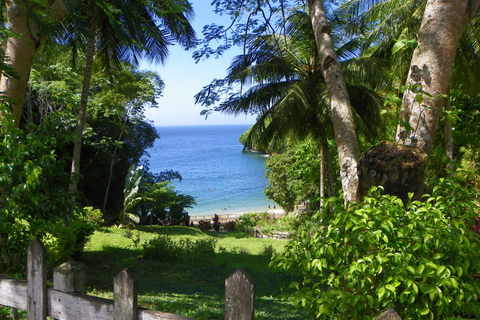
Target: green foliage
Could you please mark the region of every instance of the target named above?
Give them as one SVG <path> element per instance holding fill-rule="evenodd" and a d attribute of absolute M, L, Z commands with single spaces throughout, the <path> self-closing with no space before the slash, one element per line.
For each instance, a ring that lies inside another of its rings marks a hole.
<path fill-rule="evenodd" d="M 237 220 L 236 223 L 235 227 L 237 230 L 248 234 L 259 224 L 262 219 L 268 219 L 269 215 L 268 213 L 264 212 L 260 213 L 254 212 L 252 213 L 248 213 L 240 215 Z"/>
<path fill-rule="evenodd" d="M 137 226 L 142 239 L 138 249 L 132 246 L 132 240 L 122 237 L 123 229 L 109 228 L 104 232 L 96 232 L 88 244 L 82 259 L 93 272 L 88 275 L 87 284 L 91 294 L 112 299 L 112 278 L 123 268 L 128 267 L 137 280 L 139 292 L 139 306 L 202 320 L 224 319 L 225 298 L 224 293 L 225 279 L 240 267 L 244 268 L 256 283 L 255 304 L 255 319 L 274 320 L 307 319 L 304 310 L 297 310 L 290 301 L 282 298 L 282 286 L 299 277 L 291 274 L 275 272 L 268 267 L 271 258 L 266 254 L 261 256 L 263 248 L 272 246 L 276 251 L 281 252 L 286 241 L 269 239 L 252 238 L 236 232 L 230 233 L 202 232 L 197 229 L 178 226 Z M 215 259 L 213 264 L 203 265 L 194 262 L 182 261 L 178 263 L 163 262 L 158 259 L 139 259 L 140 249 L 145 241 L 159 235 L 167 235 L 176 241 L 185 236 L 194 242 L 198 239 L 213 238 L 217 239 Z M 152 281 L 153 277 L 162 281 Z M 245 250 L 252 254 L 244 254 Z M 240 247 L 244 248 L 240 254 Z"/>
<path fill-rule="evenodd" d="M 175 190 L 171 181 L 163 181 L 163 178 L 182 178 L 177 172 L 168 171 L 156 176 L 148 172 L 144 172 L 142 166 L 136 168 L 132 165 L 126 178 L 124 191 L 125 195 L 124 206 L 121 217 L 125 223 L 129 219 L 137 223 L 143 222 L 147 223 L 150 217 L 150 224 L 159 221 L 173 225 L 189 225 L 189 219 L 188 213 L 183 210 L 187 207 L 190 207 L 195 204 L 194 198 L 188 195 L 178 194 Z"/>
<path fill-rule="evenodd" d="M 89 241 L 95 230 L 99 230 L 103 223 L 102 212 L 96 208 L 96 210 L 91 207 L 86 207 L 76 215 L 75 213 L 73 220 L 67 223 L 63 222 L 58 222 L 46 231 L 42 237 L 42 241 L 46 248 L 49 257 L 56 263 L 74 260 L 79 260 L 87 242 Z"/>
<path fill-rule="evenodd" d="M 95 228 L 95 230 L 99 230 L 103 225 L 104 223 L 103 214 L 100 209 L 95 209 L 92 207 L 86 207 L 83 209 L 84 215 L 84 219 L 87 223 Z"/>
<path fill-rule="evenodd" d="M 60 222 L 52 227 L 51 232 L 46 233 L 42 240 L 46 248 L 49 257 L 52 258 L 55 263 L 81 259 L 80 258 L 86 244 L 95 231 L 95 227 L 89 223 L 83 220 L 73 220 L 67 227 Z"/>
<path fill-rule="evenodd" d="M 142 198 L 138 195 L 140 180 L 141 182 L 142 176 L 143 166 L 136 167 L 132 165 L 125 179 L 124 192 L 124 208 L 121 215 L 120 219 L 125 223 L 129 220 L 139 223 L 140 221 L 138 216 L 128 212 L 130 210 L 135 207 Z"/>
<path fill-rule="evenodd" d="M 30 126 L 27 132 L 12 126 L 8 118 L 8 112 L 2 104 L 1 109 L 2 117 L 6 118 L 0 129 L 0 256 L 0 274 L 23 276 L 26 264 L 26 249 L 32 238 L 41 236 L 43 230 L 63 219 L 69 219 L 75 210 L 74 206 L 70 203 L 71 195 L 68 190 L 69 174 L 63 169 L 67 159 L 58 157 L 55 152 L 57 140 L 51 138 L 51 123 L 46 122 L 40 126 Z M 58 140 L 67 139 L 62 134 L 62 130 L 57 130 Z"/>
<path fill-rule="evenodd" d="M 316 142 L 311 139 L 307 139 L 303 143 L 293 146 L 288 147 L 284 153 L 272 155 L 266 160 L 266 175 L 269 179 L 269 184 L 264 191 L 267 197 L 277 203 L 288 212 L 294 211 L 296 206 L 307 202 L 309 211 L 317 211 L 320 205 L 320 191 L 319 187 L 321 160 L 320 153 L 320 148 Z M 335 146 L 331 145 L 328 151 L 330 155 L 334 155 Z M 341 190 L 338 179 L 333 180 L 338 185 L 333 189 Z M 328 183 L 325 183 L 325 194 L 328 194 Z M 332 157 L 332 164 L 337 165 L 337 162 L 333 161 L 334 157 Z M 336 168 L 331 169 L 336 172 Z M 327 176 L 324 181 L 328 181 Z M 335 174 L 326 172 L 326 174 Z"/>
<path fill-rule="evenodd" d="M 300 229 L 289 243 L 283 254 L 276 254 L 271 265 L 284 270 L 295 270 L 303 273 L 303 281 L 291 283 L 290 288 L 294 290 L 292 295 L 295 303 L 306 308 L 312 316 L 321 319 L 372 319 L 380 314 L 383 309 L 392 307 L 404 320 L 417 319 L 427 316 L 431 319 L 444 319 L 449 317 L 480 314 L 480 307 L 477 302 L 477 296 L 480 292 L 480 285 L 475 277 L 480 272 L 480 240 L 471 229 L 477 215 L 476 206 L 468 190 L 451 179 L 442 179 L 433 190 L 432 195 L 425 198 L 423 202 L 409 202 L 406 207 L 397 197 L 380 196 L 380 190 L 373 187 L 371 195 L 360 204 L 350 205 L 344 210 L 342 201 L 332 200 L 327 204 L 336 207 L 332 215 L 322 217 L 324 222 L 315 229 L 307 228 Z"/>
<path fill-rule="evenodd" d="M 288 212 L 292 211 L 297 203 L 297 199 L 295 191 L 298 182 L 297 177 L 293 177 L 288 174 L 288 168 L 292 166 L 294 162 L 293 155 L 294 151 L 289 148 L 286 152 L 269 157 L 266 162 L 266 176 L 269 180 L 269 184 L 265 189 L 265 193 L 268 198 L 273 200 Z"/>
<path fill-rule="evenodd" d="M 144 113 L 147 107 L 156 107 L 156 100 L 161 94 L 163 84 L 158 75 L 151 72 L 138 71 L 127 64 L 122 64 L 107 74 L 96 69 L 92 78 L 92 89 L 90 93 L 88 112 L 90 116 L 84 134 L 84 141 L 82 149 L 82 176 L 78 187 L 83 196 L 76 197 L 82 206 L 91 206 L 102 209 L 108 222 L 117 217 L 123 208 L 123 190 L 125 178 L 131 165 L 137 165 L 158 136 L 154 126 L 146 120 Z M 73 67 L 71 56 L 65 51 L 65 47 L 52 44 L 38 52 L 30 78 L 25 107 L 28 123 L 40 124 L 44 122 L 53 123 L 49 133 L 52 140 L 57 142 L 56 153 L 59 158 L 70 156 L 76 126 L 77 108 L 80 98 L 78 91 L 82 84 L 82 70 Z M 83 65 L 84 56 L 79 54 L 79 65 Z M 145 165 L 145 171 L 149 170 Z"/>
<path fill-rule="evenodd" d="M 143 253 L 145 258 L 150 259 L 155 259 L 167 262 L 183 262 L 187 261 L 204 265 L 207 265 L 215 260 L 215 250 L 216 240 L 212 238 L 192 240 L 189 238 L 182 238 L 175 242 L 170 236 L 163 235 L 151 239 L 143 244 Z"/>
<path fill-rule="evenodd" d="M 265 245 L 260 253 L 260 255 L 263 255 L 271 257 L 275 252 L 275 250 L 272 245 Z"/>

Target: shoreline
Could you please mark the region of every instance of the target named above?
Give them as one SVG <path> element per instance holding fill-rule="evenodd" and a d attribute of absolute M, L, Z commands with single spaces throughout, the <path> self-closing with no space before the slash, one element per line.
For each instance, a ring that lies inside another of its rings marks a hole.
<path fill-rule="evenodd" d="M 190 217 L 201 216 L 207 216 L 216 214 L 219 215 L 238 215 L 252 213 L 256 212 L 257 213 L 269 212 L 270 213 L 281 213 L 285 211 L 275 203 L 271 203 L 266 205 L 253 205 L 253 206 L 233 204 L 230 206 L 223 207 L 223 206 L 219 209 L 211 208 L 211 206 L 199 206 L 196 208 L 200 208 L 204 207 L 206 209 L 195 210 L 190 209 L 192 208 L 185 208 L 185 210 L 189 215 Z"/>
<path fill-rule="evenodd" d="M 231 213 L 217 214 L 219 217 L 220 222 L 224 222 L 233 221 L 235 220 L 242 215 L 250 212 L 242 213 Z M 283 217 L 286 213 L 283 209 L 266 209 L 268 210 L 260 211 L 251 211 L 254 212 L 267 212 L 271 217 L 275 218 L 279 218 Z M 210 214 L 190 216 L 190 221 L 193 222 L 197 222 L 201 220 L 208 221 L 212 221 L 216 213 L 212 213 L 214 214 Z"/>

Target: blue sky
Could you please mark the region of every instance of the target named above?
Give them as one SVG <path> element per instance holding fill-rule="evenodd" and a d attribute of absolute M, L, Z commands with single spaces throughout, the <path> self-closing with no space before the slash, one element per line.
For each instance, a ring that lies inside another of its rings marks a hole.
<path fill-rule="evenodd" d="M 156 126 L 179 125 L 206 125 L 229 124 L 255 124 L 255 117 L 242 115 L 237 117 L 216 113 L 209 116 L 207 120 L 199 114 L 203 107 L 194 103 L 194 95 L 215 78 L 224 78 L 228 67 L 233 57 L 240 53 L 240 49 L 234 49 L 217 59 L 213 57 L 201 61 L 196 64 L 192 57 L 193 51 L 189 52 L 176 46 L 170 48 L 170 54 L 164 65 L 141 64 L 140 69 L 145 70 L 151 70 L 157 72 L 165 83 L 163 97 L 158 100 L 159 107 L 154 109 L 147 109 L 146 114 L 147 118 L 153 121 Z M 201 38 L 203 26 L 215 22 L 220 25 L 222 19 L 226 25 L 229 21 L 224 17 L 220 17 L 214 14 L 209 4 L 211 0 L 193 0 L 193 5 L 196 16 L 192 24 L 197 32 L 197 37 Z"/>

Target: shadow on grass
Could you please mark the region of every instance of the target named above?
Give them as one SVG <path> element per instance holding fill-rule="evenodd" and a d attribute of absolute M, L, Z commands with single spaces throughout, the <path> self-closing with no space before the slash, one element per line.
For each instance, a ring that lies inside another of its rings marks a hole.
<path fill-rule="evenodd" d="M 227 238 L 244 239 L 248 238 L 252 238 L 252 237 L 245 233 L 237 231 L 225 232 L 208 231 L 204 231 L 205 234 L 211 237 L 220 239 Z"/>
<path fill-rule="evenodd" d="M 225 280 L 239 268 L 243 268 L 252 278 L 256 282 L 257 291 L 263 295 L 272 295 L 277 296 L 281 294 L 281 288 L 294 280 L 293 276 L 273 272 L 268 266 L 270 261 L 270 255 L 253 255 L 245 253 L 233 253 L 227 252 L 217 253 L 212 261 L 201 263 L 192 256 L 175 263 L 162 260 L 162 256 L 155 259 L 146 259 L 142 257 L 142 251 L 138 248 L 121 248 L 105 246 L 102 251 L 85 252 L 82 257 L 82 262 L 86 264 L 88 268 L 87 286 L 91 289 L 95 289 L 99 291 L 113 291 L 113 278 L 126 267 L 137 281 L 139 292 L 153 292 L 171 294 L 191 294 L 200 293 L 208 295 L 223 294 L 224 290 Z"/>
<path fill-rule="evenodd" d="M 270 255 L 252 255 L 239 249 L 217 252 L 213 259 L 200 263 L 193 255 L 175 263 L 162 260 L 161 256 L 151 259 L 143 258 L 141 245 L 136 247 L 132 244 L 125 247 L 120 247 L 114 243 L 101 246 L 101 250 L 83 252 L 82 261 L 88 268 L 87 285 L 89 292 L 111 299 L 113 288 L 113 278 L 122 270 L 127 268 L 136 280 L 142 306 L 202 320 L 223 319 L 225 287 L 225 280 L 239 268 L 243 268 L 256 284 L 256 308 L 255 315 L 256 319 L 306 319 L 295 310 L 291 304 L 278 298 L 282 295 L 282 288 L 287 286 L 294 281 L 299 281 L 298 276 L 275 272 L 269 269 Z M 240 232 L 226 232 L 202 231 L 193 228 L 179 227 L 139 226 L 139 230 L 154 234 L 178 236 L 197 236 L 201 237 L 242 239 L 250 237 Z"/>
<path fill-rule="evenodd" d="M 175 236 L 207 236 L 215 238 L 234 238 L 238 239 L 249 238 L 252 237 L 245 233 L 237 231 L 226 232 L 222 231 L 218 232 L 214 231 L 203 231 L 192 227 L 178 226 L 150 226 L 140 225 L 136 227 L 137 230 L 154 234 L 162 235 Z"/>
<path fill-rule="evenodd" d="M 139 225 L 135 228 L 140 231 L 152 233 L 160 235 L 179 236 L 202 236 L 207 235 L 203 231 L 194 228 L 182 226 L 157 226 L 155 225 L 151 226 Z"/>

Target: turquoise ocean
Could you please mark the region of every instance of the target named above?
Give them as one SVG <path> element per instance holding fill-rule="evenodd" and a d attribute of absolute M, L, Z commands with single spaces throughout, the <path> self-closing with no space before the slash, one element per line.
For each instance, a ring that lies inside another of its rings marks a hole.
<path fill-rule="evenodd" d="M 264 178 L 266 156 L 255 152 L 242 152 L 243 146 L 238 140 L 241 134 L 248 130 L 249 125 L 204 125 L 200 126 L 164 126 L 156 128 L 160 137 L 149 151 L 150 170 L 154 173 L 170 170 L 178 171 L 183 178 L 182 182 L 174 181 L 175 189 L 180 193 L 193 196 L 198 204 L 191 208 L 185 209 L 192 216 L 257 212 L 268 210 L 269 206 L 273 209 L 275 203 L 267 199 L 264 193 L 264 189 L 268 184 L 268 179 Z"/>

